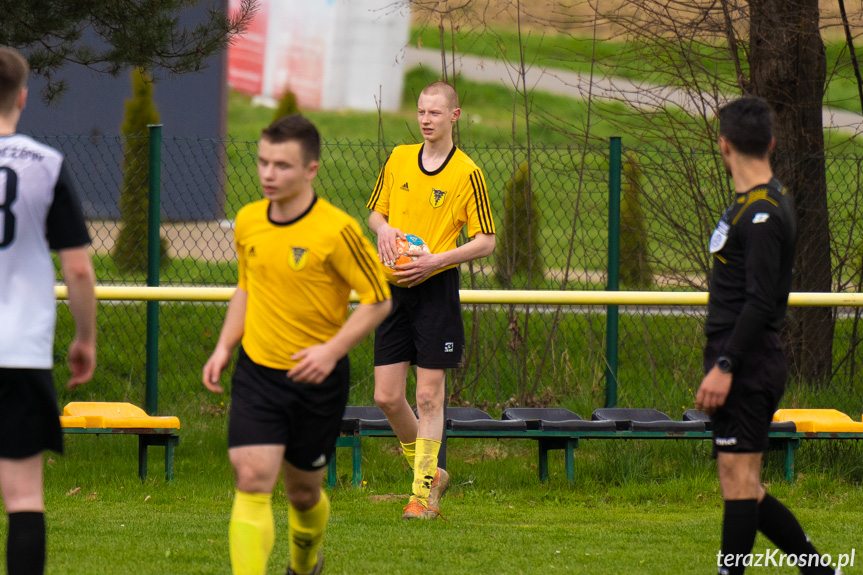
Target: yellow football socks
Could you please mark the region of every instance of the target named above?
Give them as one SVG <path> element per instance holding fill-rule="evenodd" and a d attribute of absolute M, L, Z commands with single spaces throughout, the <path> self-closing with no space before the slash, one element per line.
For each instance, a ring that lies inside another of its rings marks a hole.
<path fill-rule="evenodd" d="M 413 496 L 423 504 L 427 506 L 432 480 L 433 482 L 437 469 L 438 455 L 441 443 L 440 441 L 424 438 L 417 438 L 415 460 L 413 488 Z"/>
<path fill-rule="evenodd" d="M 322 544 L 324 531 L 329 519 L 330 511 L 329 499 L 322 489 L 320 500 L 310 509 L 306 511 L 299 511 L 293 507 L 290 508 L 289 517 L 289 529 L 291 568 L 295 573 L 304 574 L 311 573 L 316 564 L 318 552 Z"/>
<path fill-rule="evenodd" d="M 274 546 L 274 525 L 271 500 L 272 494 L 250 493 L 237 490 L 234 501 L 229 527 L 229 541 L 232 570 L 234 575 L 265 575 L 267 562 Z"/>
<path fill-rule="evenodd" d="M 416 442 L 412 442 L 407 444 L 401 442 L 401 446 L 403 450 L 403 454 L 407 461 L 410 468 L 414 469 L 415 456 L 416 450 Z"/>

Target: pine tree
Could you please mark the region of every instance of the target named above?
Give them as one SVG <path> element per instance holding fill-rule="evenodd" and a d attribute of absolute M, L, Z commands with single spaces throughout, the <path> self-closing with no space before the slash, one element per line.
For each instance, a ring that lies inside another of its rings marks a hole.
<path fill-rule="evenodd" d="M 160 118 L 153 99 L 153 83 L 146 71 L 136 68 L 132 73 L 132 98 L 127 100 L 125 106 L 125 119 L 120 131 L 125 138 L 123 169 L 124 178 L 120 201 L 121 220 L 123 224 L 115 246 L 113 254 L 115 263 L 121 271 L 147 273 L 147 243 L 149 150 L 148 125 L 158 123 Z M 160 242 L 160 265 L 167 263 L 167 250 L 166 243 L 163 238 Z"/>
<path fill-rule="evenodd" d="M 648 240 L 647 227 L 641 204 L 641 198 L 643 191 L 641 180 L 642 171 L 634 155 L 628 155 L 623 168 L 624 181 L 623 196 L 621 204 L 620 249 L 620 277 L 623 284 L 636 289 L 648 289 L 653 283 L 653 273 L 651 265 L 648 259 Z"/>
<path fill-rule="evenodd" d="M 499 281 L 504 287 L 513 287 L 513 280 L 516 275 L 524 275 L 524 287 L 538 283 L 541 279 L 543 268 L 539 252 L 539 214 L 535 196 L 532 192 L 527 162 L 519 165 L 512 178 L 507 184 L 504 202 L 503 228 L 498 230 L 497 246 L 495 257 L 496 274 Z"/>
<path fill-rule="evenodd" d="M 300 111 L 297 103 L 295 94 L 290 89 L 286 89 L 280 100 L 273 117 L 273 121 L 285 116 L 296 114 Z"/>

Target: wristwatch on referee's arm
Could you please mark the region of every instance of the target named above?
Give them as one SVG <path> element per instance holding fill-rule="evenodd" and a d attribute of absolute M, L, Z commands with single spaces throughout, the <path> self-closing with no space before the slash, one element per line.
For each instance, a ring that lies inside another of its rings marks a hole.
<path fill-rule="evenodd" d="M 728 356 L 723 355 L 718 358 L 716 362 L 716 366 L 720 372 L 730 374 L 734 372 L 736 366 L 733 360 Z"/>

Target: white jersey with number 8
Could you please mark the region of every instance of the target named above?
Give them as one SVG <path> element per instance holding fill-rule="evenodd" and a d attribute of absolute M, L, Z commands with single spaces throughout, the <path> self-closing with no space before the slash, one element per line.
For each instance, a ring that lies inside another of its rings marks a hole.
<path fill-rule="evenodd" d="M 78 201 L 65 168 L 61 153 L 26 136 L 17 134 L 0 137 L 0 368 L 52 368 L 56 303 L 54 293 L 55 273 L 50 251 L 89 244 L 89 238 Z"/>

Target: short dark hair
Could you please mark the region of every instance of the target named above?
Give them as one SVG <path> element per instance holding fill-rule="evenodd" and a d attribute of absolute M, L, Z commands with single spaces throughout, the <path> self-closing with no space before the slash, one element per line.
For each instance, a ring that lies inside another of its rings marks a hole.
<path fill-rule="evenodd" d="M 762 98 L 753 96 L 746 96 L 734 100 L 722 107 L 718 111 L 720 136 L 727 140 L 735 150 L 744 155 L 762 158 L 768 155 L 774 137 L 773 126 L 773 113 L 768 103 Z"/>
<path fill-rule="evenodd" d="M 276 119 L 269 126 L 262 130 L 261 136 L 268 141 L 276 144 L 291 141 L 298 141 L 301 147 L 305 163 L 307 164 L 320 159 L 320 134 L 312 122 L 300 114 L 293 114 Z"/>
<path fill-rule="evenodd" d="M 5 46 L 0 46 L 0 113 L 7 113 L 11 111 L 20 92 L 25 88 L 29 74 L 29 66 L 27 61 L 20 53 L 13 49 Z"/>

